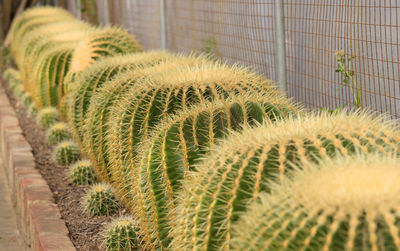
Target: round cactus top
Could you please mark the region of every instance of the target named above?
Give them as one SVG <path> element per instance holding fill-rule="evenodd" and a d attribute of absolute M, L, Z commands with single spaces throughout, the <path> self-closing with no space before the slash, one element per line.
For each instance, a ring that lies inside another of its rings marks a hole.
<path fill-rule="evenodd" d="M 245 248 L 252 250 L 270 249 L 274 246 L 278 250 L 353 250 L 354 246 L 362 250 L 395 250 L 400 244 L 400 240 L 398 236 L 399 228 L 397 221 L 400 209 L 400 185 L 398 181 L 400 177 L 400 163 L 395 154 L 390 153 L 385 155 L 377 153 L 364 154 L 359 153 L 352 156 L 339 156 L 333 159 L 322 159 L 318 165 L 310 162 L 301 170 L 295 170 L 291 178 L 279 184 L 275 183 L 271 194 L 260 194 L 261 200 L 252 204 L 249 211 L 242 215 L 241 219 L 234 224 L 234 237 L 230 242 L 231 250 L 239 250 Z"/>
<path fill-rule="evenodd" d="M 106 183 L 100 183 L 93 185 L 91 188 L 89 193 L 96 193 L 111 192 L 112 190 L 110 185 Z"/>
<path fill-rule="evenodd" d="M 52 129 L 57 130 L 63 130 L 68 128 L 68 127 L 65 123 L 61 122 L 59 122 L 55 124 L 52 126 Z"/>
<path fill-rule="evenodd" d="M 89 35 L 79 43 L 73 55 L 71 62 L 71 67 L 70 72 L 73 73 L 79 72 L 85 69 L 95 61 L 102 57 L 120 55 L 138 52 L 140 52 L 143 50 L 140 45 L 135 39 L 134 37 L 124 30 L 119 28 L 110 27 L 108 28 L 102 28 L 94 32 Z"/>
<path fill-rule="evenodd" d="M 289 188 L 285 189 L 285 193 L 289 195 L 296 204 L 301 204 L 310 211 L 318 209 L 336 210 L 338 208 L 348 214 L 354 212 L 359 213 L 364 210 L 367 212 L 375 210 L 382 206 L 398 208 L 400 204 L 400 199 L 396 199 L 400 193 L 400 166 L 398 160 L 391 158 L 371 154 L 367 157 L 363 156 L 359 156 L 347 158 L 341 157 L 335 160 L 326 160 L 321 162 L 320 165 L 312 164 L 306 166 L 303 171 L 295 173 Z"/>
<path fill-rule="evenodd" d="M 58 114 L 58 112 L 57 108 L 49 106 L 50 107 L 45 107 L 40 110 L 39 113 L 44 115 L 45 114 Z"/>

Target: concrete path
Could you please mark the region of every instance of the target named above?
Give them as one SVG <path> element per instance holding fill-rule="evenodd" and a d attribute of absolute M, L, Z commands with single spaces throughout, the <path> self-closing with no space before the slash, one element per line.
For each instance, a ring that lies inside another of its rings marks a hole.
<path fill-rule="evenodd" d="M 21 246 L 22 241 L 20 237 L 16 222 L 16 216 L 14 208 L 12 205 L 8 188 L 6 177 L 4 172 L 4 168 L 0 166 L 0 251 L 17 251 L 26 250 Z"/>

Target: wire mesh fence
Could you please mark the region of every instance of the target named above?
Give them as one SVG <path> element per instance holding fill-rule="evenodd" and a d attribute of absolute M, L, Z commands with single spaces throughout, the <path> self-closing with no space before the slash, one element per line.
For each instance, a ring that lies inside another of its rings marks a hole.
<path fill-rule="evenodd" d="M 284 0 L 284 16 L 286 57 L 287 95 L 311 108 L 317 108 L 354 107 L 354 100 L 351 86 L 345 84 L 341 73 L 335 71 L 337 67 L 335 50 L 344 50 L 346 55 L 354 55 L 351 65 L 360 95 L 362 106 L 380 112 L 388 113 L 392 118 L 400 119 L 400 0 Z M 165 26 L 165 46 L 169 51 L 188 52 L 194 50 L 212 54 L 234 64 L 238 62 L 255 69 L 273 80 L 277 80 L 274 0 L 97 0 L 99 21 L 103 24 L 118 24 L 132 32 L 146 49 L 156 49 L 162 46 L 162 26 Z M 74 13 L 80 12 L 75 0 L 69 0 L 69 8 Z"/>

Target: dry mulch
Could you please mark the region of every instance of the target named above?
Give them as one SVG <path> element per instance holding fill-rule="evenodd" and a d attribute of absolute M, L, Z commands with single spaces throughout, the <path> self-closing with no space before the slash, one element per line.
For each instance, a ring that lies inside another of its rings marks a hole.
<path fill-rule="evenodd" d="M 45 130 L 39 127 L 34 119 L 29 116 L 25 107 L 14 97 L 6 84 L 3 84 L 12 105 L 16 111 L 18 119 L 24 135 L 29 144 L 31 145 L 37 168 L 43 177 L 47 182 L 53 194 L 55 200 L 60 210 L 62 217 L 65 221 L 70 234 L 70 237 L 77 250 L 85 250 L 91 251 L 102 250 L 101 245 L 102 241 L 101 234 L 104 225 L 110 221 L 111 217 L 102 216 L 94 217 L 90 217 L 83 212 L 80 202 L 88 186 L 73 186 L 66 177 L 65 173 L 67 168 L 55 164 L 52 159 L 52 151 L 53 147 L 48 144 Z M 117 214 L 125 214 L 125 209 L 121 208 Z"/>

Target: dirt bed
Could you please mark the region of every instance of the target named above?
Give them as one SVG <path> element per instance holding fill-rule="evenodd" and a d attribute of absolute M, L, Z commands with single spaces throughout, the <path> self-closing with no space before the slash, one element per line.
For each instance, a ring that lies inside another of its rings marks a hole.
<path fill-rule="evenodd" d="M 110 221 L 112 217 L 89 217 L 82 212 L 80 201 L 83 196 L 87 186 L 75 186 L 71 185 L 65 175 L 66 167 L 56 165 L 52 160 L 51 156 L 53 147 L 48 144 L 45 135 L 45 130 L 41 129 L 36 123 L 35 119 L 29 116 L 25 108 L 14 97 L 6 84 L 3 84 L 12 105 L 16 111 L 18 119 L 24 135 L 27 140 L 32 147 L 36 165 L 41 174 L 48 184 L 53 194 L 55 200 L 61 212 L 62 217 L 65 221 L 70 234 L 70 237 L 77 250 L 89 250 L 91 251 L 102 250 L 101 246 L 102 240 L 100 234 L 104 225 Z M 117 214 L 125 214 L 125 209 L 121 208 Z"/>

